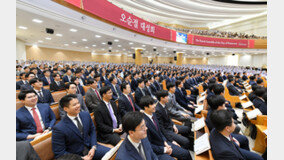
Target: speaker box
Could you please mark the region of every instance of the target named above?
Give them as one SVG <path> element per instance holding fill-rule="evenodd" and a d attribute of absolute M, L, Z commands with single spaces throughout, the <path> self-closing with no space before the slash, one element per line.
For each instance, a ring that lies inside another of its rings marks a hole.
<path fill-rule="evenodd" d="M 157 51 L 154 47 L 153 51 Z"/>
<path fill-rule="evenodd" d="M 173 53 L 176 53 L 176 51 L 173 51 Z"/>
<path fill-rule="evenodd" d="M 133 53 L 133 59 L 135 59 L 135 53 Z"/>
<path fill-rule="evenodd" d="M 108 45 L 112 45 L 112 41 L 111 43 L 109 40 Z"/>
<path fill-rule="evenodd" d="M 210 55 L 210 53 L 205 53 L 208 55 Z"/>
<path fill-rule="evenodd" d="M 174 58 L 175 62 L 177 59 L 176 55 Z"/>
<path fill-rule="evenodd" d="M 55 33 L 54 32 L 54 30 L 49 28 L 46 28 L 46 33 L 51 34 Z"/>

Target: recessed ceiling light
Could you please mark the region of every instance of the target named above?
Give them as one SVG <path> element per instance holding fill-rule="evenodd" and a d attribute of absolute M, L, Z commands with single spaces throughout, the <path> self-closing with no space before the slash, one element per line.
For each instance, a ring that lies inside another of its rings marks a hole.
<path fill-rule="evenodd" d="M 44 38 L 47 40 L 51 40 L 51 38 L 49 37 Z"/>
<path fill-rule="evenodd" d="M 146 47 L 146 45 L 142 45 L 142 47 Z"/>
<path fill-rule="evenodd" d="M 109 49 L 112 49 L 112 47 L 109 47 Z"/>
<path fill-rule="evenodd" d="M 65 46 L 69 46 L 69 44 L 64 44 Z"/>
<path fill-rule="evenodd" d="M 37 44 L 35 44 L 31 47 L 38 47 Z"/>
<path fill-rule="evenodd" d="M 41 40 L 37 41 L 40 43 L 43 43 L 43 41 Z"/>
<path fill-rule="evenodd" d="M 121 45 L 118 45 L 118 47 L 121 47 Z"/>
<path fill-rule="evenodd" d="M 60 33 L 56 34 L 56 36 L 62 37 L 62 34 L 58 34 Z"/>
<path fill-rule="evenodd" d="M 103 47 L 102 50 L 105 50 Z"/>
<path fill-rule="evenodd" d="M 86 46 L 85 48 L 90 48 Z"/>
<path fill-rule="evenodd" d="M 116 50 L 117 53 L 119 50 Z"/>
<path fill-rule="evenodd" d="M 105 45 L 107 43 L 103 42 L 102 44 Z"/>
<path fill-rule="evenodd" d="M 164 48 L 164 50 L 167 50 L 167 48 Z"/>
<path fill-rule="evenodd" d="M 117 39 L 113 40 L 116 42 L 119 42 L 119 40 Z"/>
<path fill-rule="evenodd" d="M 154 47 L 152 48 L 156 48 L 158 47 Z"/>
<path fill-rule="evenodd" d="M 76 44 L 78 43 L 74 41 L 71 43 Z"/>
<path fill-rule="evenodd" d="M 96 45 L 91 45 L 94 47 L 96 47 Z"/>
<path fill-rule="evenodd" d="M 19 26 L 18 28 L 26 30 L 28 28 L 24 26 Z"/>
<path fill-rule="evenodd" d="M 77 32 L 77 30 L 72 28 L 72 29 L 69 30 L 72 32 Z"/>
<path fill-rule="evenodd" d="M 126 49 L 123 49 L 124 52 Z"/>
<path fill-rule="evenodd" d="M 82 41 L 87 41 L 87 39 L 82 39 Z"/>
<path fill-rule="evenodd" d="M 132 45 L 134 43 L 130 42 L 129 45 Z"/>
<path fill-rule="evenodd" d="M 95 37 L 100 38 L 102 36 L 98 35 L 95 35 Z"/>
<path fill-rule="evenodd" d="M 38 19 L 34 19 L 31 21 L 38 23 L 42 23 L 43 21 Z"/>

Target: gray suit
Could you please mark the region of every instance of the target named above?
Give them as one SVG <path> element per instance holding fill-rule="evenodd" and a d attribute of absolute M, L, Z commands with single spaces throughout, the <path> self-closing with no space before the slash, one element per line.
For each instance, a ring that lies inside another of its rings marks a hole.
<path fill-rule="evenodd" d="M 40 160 L 40 159 L 38 155 L 35 151 L 34 149 L 29 142 L 30 141 L 17 141 L 16 144 L 16 160 Z"/>
<path fill-rule="evenodd" d="M 94 112 L 97 108 L 99 105 L 101 100 L 99 98 L 95 92 L 91 87 L 86 93 L 85 98 L 86 103 L 88 110 L 89 108 L 90 113 Z M 99 95 L 99 92 L 97 89 L 98 93 Z"/>
<path fill-rule="evenodd" d="M 81 111 L 84 111 L 89 112 L 88 108 L 87 108 L 82 95 L 80 94 L 76 94 L 79 101 L 81 107 Z M 60 119 L 61 117 L 61 121 L 66 114 L 66 110 L 65 112 L 62 107 L 61 107 L 59 103 Z"/>
<path fill-rule="evenodd" d="M 173 94 L 169 93 L 169 101 L 166 105 L 165 108 L 166 106 L 167 111 L 168 111 L 170 116 L 175 119 L 180 121 L 184 121 L 188 119 L 186 118 L 181 114 L 190 114 L 188 115 L 192 116 L 192 113 L 187 113 L 184 108 L 179 105 L 176 101 L 175 94 Z"/>

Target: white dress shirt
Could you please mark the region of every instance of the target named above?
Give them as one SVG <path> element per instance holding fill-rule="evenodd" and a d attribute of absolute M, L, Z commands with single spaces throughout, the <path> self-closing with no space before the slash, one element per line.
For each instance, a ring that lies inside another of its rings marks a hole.
<path fill-rule="evenodd" d="M 75 118 L 74 116 L 70 116 L 67 114 L 66 114 L 71 120 L 75 125 L 78 129 L 78 125 L 76 120 L 75 119 L 77 116 L 78 118 L 78 119 L 82 126 L 83 126 L 82 122 L 79 116 L 79 113 Z"/>
<path fill-rule="evenodd" d="M 41 126 L 44 132 L 45 128 L 44 123 L 43 123 L 41 115 L 37 106 L 36 104 L 35 107 L 34 106 L 36 112 L 38 115 L 40 122 Z M 33 114 L 32 108 L 34 107 L 30 107 L 26 106 L 25 107 L 30 113 L 32 117 L 34 117 Z"/>
<path fill-rule="evenodd" d="M 141 140 L 140 139 L 139 143 L 137 143 L 131 140 L 130 136 L 128 135 L 127 137 L 131 144 L 137 149 L 137 150 L 139 154 L 139 148 L 138 147 L 140 144 L 142 145 L 141 147 L 142 155 L 143 153 L 145 158 L 146 157 L 143 147 L 143 145 L 141 144 Z"/>

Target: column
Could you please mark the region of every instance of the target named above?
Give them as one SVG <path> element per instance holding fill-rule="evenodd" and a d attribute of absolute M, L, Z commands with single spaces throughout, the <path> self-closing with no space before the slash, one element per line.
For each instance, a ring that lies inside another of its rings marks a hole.
<path fill-rule="evenodd" d="M 138 65 L 142 65 L 142 60 L 141 51 L 144 49 L 135 49 L 135 64 Z"/>
<path fill-rule="evenodd" d="M 182 64 L 183 56 L 182 58 L 183 54 L 184 53 L 176 53 L 177 57 L 176 65 L 182 65 Z"/>

